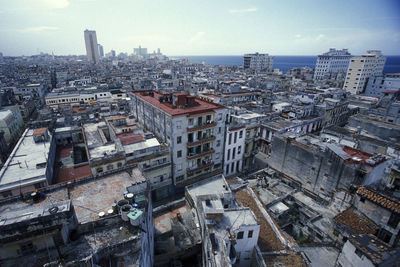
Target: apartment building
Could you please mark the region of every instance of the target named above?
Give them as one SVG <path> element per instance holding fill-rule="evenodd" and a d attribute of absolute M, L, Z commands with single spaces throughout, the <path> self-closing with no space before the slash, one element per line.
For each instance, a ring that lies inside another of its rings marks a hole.
<path fill-rule="evenodd" d="M 254 54 L 245 54 L 244 57 L 244 68 L 259 71 L 265 70 L 269 71 L 272 71 L 273 61 L 273 56 L 269 56 L 269 54 L 262 54 L 256 53 Z"/>
<path fill-rule="evenodd" d="M 6 143 L 11 144 L 13 144 L 18 140 L 22 133 L 24 129 L 24 124 L 22 116 L 20 111 L 17 105 L 13 106 L 0 107 L 0 130 L 4 131 L 4 136 Z"/>
<path fill-rule="evenodd" d="M 345 74 L 348 68 L 351 57 L 351 55 L 348 51 L 348 49 L 337 50 L 332 47 L 328 52 L 318 55 L 314 75 L 314 80 L 321 80 L 329 78 L 337 78 L 341 74 Z"/>
<path fill-rule="evenodd" d="M 384 66 L 386 61 L 386 57 L 382 55 L 381 51 L 375 50 L 370 50 L 366 52 L 368 53 L 359 57 L 355 57 L 351 58 L 350 63 L 348 68 L 344 85 L 343 89 L 347 90 L 353 94 L 358 94 L 363 93 L 370 77 L 373 76 L 382 74 Z"/>
<path fill-rule="evenodd" d="M 169 145 L 171 149 L 172 173 L 174 185 L 179 188 L 194 182 L 222 172 L 222 168 L 225 128 L 225 122 L 227 118 L 228 110 L 224 106 L 210 102 L 182 93 L 168 94 L 164 94 L 154 91 L 137 91 L 131 93 L 131 108 L 133 114 L 146 130 L 153 132 L 157 138 Z"/>
<path fill-rule="evenodd" d="M 226 132 L 225 144 L 224 159 L 224 176 L 230 176 L 242 171 L 243 159 L 245 145 L 245 141 L 246 127 L 243 125 L 227 127 Z"/>

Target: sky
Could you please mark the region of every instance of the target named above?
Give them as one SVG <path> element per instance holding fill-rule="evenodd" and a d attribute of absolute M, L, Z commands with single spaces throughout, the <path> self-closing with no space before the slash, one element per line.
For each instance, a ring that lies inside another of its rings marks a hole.
<path fill-rule="evenodd" d="M 84 29 L 96 30 L 98 42 L 103 45 L 105 53 L 113 49 L 118 53 L 123 52 L 132 53 L 135 46 L 147 47 L 149 52 L 160 48 L 162 53 L 168 56 L 189 55 L 240 55 L 253 52 L 268 53 L 272 55 L 318 55 L 332 48 L 348 48 L 352 54 L 359 55 L 370 49 L 379 49 L 386 55 L 400 55 L 400 0 L 276 0 L 272 1 L 216 0 L 187 1 L 169 0 L 29 0 L 0 0 L 0 51 L 5 56 L 33 55 L 41 52 L 59 55 L 85 55 Z"/>

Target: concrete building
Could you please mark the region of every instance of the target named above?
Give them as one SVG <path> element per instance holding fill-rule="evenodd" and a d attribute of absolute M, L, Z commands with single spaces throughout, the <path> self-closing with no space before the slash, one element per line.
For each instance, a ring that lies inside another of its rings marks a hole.
<path fill-rule="evenodd" d="M 226 132 L 225 142 L 224 161 L 224 176 L 230 176 L 242 172 L 243 158 L 245 147 L 245 141 L 246 127 L 244 126 L 237 125 L 235 126 L 227 127 Z"/>
<path fill-rule="evenodd" d="M 380 182 L 384 178 L 384 169 L 389 166 L 389 162 L 386 157 L 380 154 L 373 155 L 357 149 L 350 147 L 327 142 L 310 136 L 305 136 L 294 138 L 287 134 L 287 136 L 281 136 L 275 135 L 272 142 L 271 157 L 267 158 L 267 162 L 269 166 L 295 180 L 299 186 L 328 199 L 332 197 L 334 192 L 338 189 L 342 189 L 349 190 L 350 184 L 375 184 Z"/>
<path fill-rule="evenodd" d="M 51 184 L 52 180 L 56 146 L 55 145 L 55 139 L 51 136 L 46 128 L 42 128 L 38 129 L 26 129 L 24 133 L 20 139 L 1 170 L 0 171 L 0 198 L 15 196 L 41 188 Z"/>
<path fill-rule="evenodd" d="M 332 79 L 332 78 L 336 79 L 341 77 L 343 79 L 348 68 L 351 57 L 351 55 L 348 51 L 348 49 L 337 50 L 333 48 L 329 48 L 331 49 L 327 52 L 323 53 L 322 55 L 318 55 L 314 73 L 314 80 Z"/>
<path fill-rule="evenodd" d="M 257 254 L 257 243 L 260 231 L 260 225 L 252 210 L 248 207 L 238 207 L 234 199 L 234 195 L 230 189 L 223 176 L 217 176 L 189 186 L 185 189 L 186 199 L 190 206 L 195 209 L 200 225 L 202 237 L 202 256 L 203 266 L 250 266 Z"/>
<path fill-rule="evenodd" d="M 367 83 L 364 95 L 368 96 L 377 97 L 381 96 L 383 95 L 385 91 L 400 91 L 400 73 L 394 73 L 392 74 L 387 74 L 375 76 L 371 76 Z"/>
<path fill-rule="evenodd" d="M 382 55 L 381 51 L 375 50 L 370 50 L 366 52 L 368 53 L 359 57 L 355 57 L 351 58 L 350 63 L 348 68 L 344 85 L 343 89 L 347 90 L 353 94 L 360 94 L 364 91 L 369 79 L 371 76 L 382 75 L 383 69 L 386 61 L 386 57 Z"/>
<path fill-rule="evenodd" d="M 4 132 L 4 136 L 6 143 L 10 144 L 14 144 L 20 137 L 24 129 L 24 124 L 22 116 L 18 107 L 19 106 L 8 106 L 4 107 L 0 107 L 0 130 Z"/>
<path fill-rule="evenodd" d="M 182 187 L 197 180 L 211 176 L 222 172 L 222 168 L 225 128 L 225 122 L 227 118 L 228 110 L 224 106 L 210 102 L 205 101 L 183 93 L 168 94 L 164 94 L 154 91 L 140 91 L 138 92 L 133 92 L 131 106 L 133 114 L 141 125 L 147 130 L 151 131 L 160 140 L 168 144 L 171 147 L 172 171 L 174 183 L 177 187 Z"/>
<path fill-rule="evenodd" d="M 354 267 L 363 266 L 367 267 L 384 266 L 397 266 L 400 258 L 400 247 L 394 248 L 384 242 L 383 242 L 371 234 L 354 235 L 345 243 L 335 265 L 336 266 L 344 267 L 345 266 Z"/>
<path fill-rule="evenodd" d="M 87 60 L 95 64 L 99 62 L 99 58 L 100 58 L 99 54 L 99 50 L 97 40 L 96 31 L 86 30 L 84 31 L 84 35 L 86 50 Z"/>
<path fill-rule="evenodd" d="M 28 197 L 2 202 L 0 206 L 0 219 L 2 223 L 0 227 L 0 260 L 4 266 L 57 266 L 62 259 L 64 266 L 86 266 L 90 267 L 101 266 L 104 262 L 113 266 L 154 266 L 154 232 L 152 212 L 152 200 L 148 183 L 137 168 L 133 168 L 130 173 L 124 172 L 107 176 L 59 185 L 43 189 Z"/>
<path fill-rule="evenodd" d="M 244 69 L 249 69 L 257 71 L 272 71 L 273 61 L 273 56 L 269 56 L 268 54 L 262 54 L 257 53 L 253 54 L 245 54 L 244 57 Z"/>
<path fill-rule="evenodd" d="M 243 157 L 242 170 L 250 171 L 254 166 L 254 160 L 255 156 L 259 151 L 258 145 L 260 138 L 260 126 L 261 122 L 266 116 L 258 113 L 247 111 L 238 111 L 231 114 L 231 122 L 230 124 L 233 128 L 236 125 L 245 126 L 244 139 L 244 147 L 240 150 L 243 150 Z M 229 136 L 227 136 L 228 139 L 225 140 L 225 144 L 228 140 L 228 145 L 229 145 Z M 228 159 L 226 154 L 224 160 Z M 232 165 L 231 163 L 231 173 L 232 171 Z M 240 130 L 239 135 L 240 137 Z"/>

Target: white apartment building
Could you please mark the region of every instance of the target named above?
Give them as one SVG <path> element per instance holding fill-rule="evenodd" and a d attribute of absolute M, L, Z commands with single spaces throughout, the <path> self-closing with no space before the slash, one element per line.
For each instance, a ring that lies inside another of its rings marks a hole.
<path fill-rule="evenodd" d="M 245 54 L 244 57 L 244 69 L 249 69 L 258 71 L 265 70 L 272 71 L 273 63 L 273 56 L 269 56 L 268 54 L 262 54 L 256 53 L 254 54 Z"/>
<path fill-rule="evenodd" d="M 227 128 L 226 131 L 225 147 L 224 156 L 224 176 L 230 176 L 242 171 L 243 158 L 244 152 L 245 143 L 246 127 L 244 126 L 232 126 L 234 127 Z"/>
<path fill-rule="evenodd" d="M 380 51 L 376 50 L 369 50 L 366 54 L 359 57 L 353 57 L 350 62 L 345 80 L 343 89 L 347 90 L 351 92 L 351 94 L 359 94 L 363 92 L 370 77 L 373 76 L 382 74 L 384 66 L 386 61 L 386 57 L 382 55 Z"/>
<path fill-rule="evenodd" d="M 107 91 L 101 91 L 91 92 L 87 91 L 69 92 L 56 92 L 50 93 L 46 95 L 45 100 L 46 105 L 55 107 L 55 106 L 67 104 L 73 104 L 88 103 L 92 101 L 114 101 L 120 99 L 126 99 L 126 93 L 119 90 L 109 92 Z"/>
<path fill-rule="evenodd" d="M 329 48 L 331 49 L 327 52 L 322 54 L 323 55 L 318 55 L 314 75 L 314 80 L 321 80 L 329 78 L 337 78 L 341 74 L 345 74 L 348 68 L 351 57 L 351 55 L 348 51 L 348 49 L 337 50 L 333 48 Z"/>
<path fill-rule="evenodd" d="M 228 111 L 224 106 L 210 102 L 182 93 L 168 94 L 164 94 L 154 91 L 139 91 L 131 93 L 131 108 L 133 114 L 146 130 L 153 132 L 161 141 L 168 144 L 171 149 L 172 169 L 173 179 L 174 185 L 180 188 L 197 181 L 217 174 L 222 173 L 222 169 L 225 127 L 225 122 L 227 117 Z"/>

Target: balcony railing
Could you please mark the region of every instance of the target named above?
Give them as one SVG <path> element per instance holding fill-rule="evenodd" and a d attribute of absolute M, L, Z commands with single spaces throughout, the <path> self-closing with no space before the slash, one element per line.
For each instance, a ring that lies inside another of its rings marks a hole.
<path fill-rule="evenodd" d="M 195 153 L 189 153 L 187 157 L 189 159 L 193 159 L 203 156 L 214 153 L 215 151 L 215 150 L 211 148 L 212 149 L 207 149 L 202 151 L 198 153 L 194 152 Z"/>
<path fill-rule="evenodd" d="M 216 122 L 212 121 L 208 121 L 204 122 L 204 123 L 191 126 L 190 125 L 187 129 L 188 132 L 192 132 L 203 129 L 207 128 L 214 127 L 217 125 Z"/>
<path fill-rule="evenodd" d="M 211 161 L 207 161 L 207 162 L 202 163 L 198 165 L 192 166 L 192 167 L 187 169 L 188 174 L 189 173 L 192 173 L 204 168 L 209 167 L 214 165 L 215 164 Z"/>
<path fill-rule="evenodd" d="M 216 137 L 212 135 L 206 135 L 208 136 L 204 136 L 200 139 L 195 140 L 191 142 L 189 142 L 188 141 L 187 146 L 191 147 L 197 145 L 210 141 L 212 141 L 216 139 Z"/>

